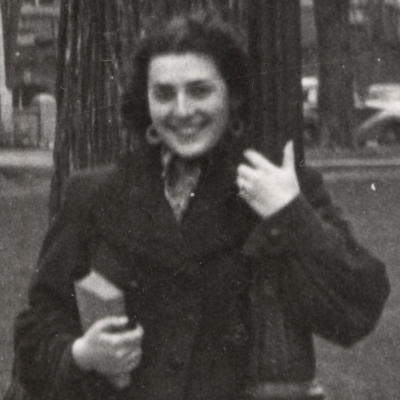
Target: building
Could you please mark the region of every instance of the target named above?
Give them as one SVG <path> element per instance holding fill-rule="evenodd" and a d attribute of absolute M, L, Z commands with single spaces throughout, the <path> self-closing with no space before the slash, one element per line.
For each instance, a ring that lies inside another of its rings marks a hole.
<path fill-rule="evenodd" d="M 31 83 L 45 88 L 47 92 L 53 93 L 54 89 L 56 72 L 56 52 L 60 4 L 60 0 L 24 0 L 21 12 L 17 42 L 16 65 L 16 86 L 20 85 L 24 83 Z"/>

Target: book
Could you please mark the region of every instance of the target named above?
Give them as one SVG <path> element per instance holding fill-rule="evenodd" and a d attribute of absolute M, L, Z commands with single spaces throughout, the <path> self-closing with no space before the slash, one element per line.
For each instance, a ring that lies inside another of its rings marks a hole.
<path fill-rule="evenodd" d="M 126 316 L 124 295 L 123 291 L 97 271 L 93 269 L 90 273 L 75 283 L 75 295 L 78 306 L 81 325 L 85 333 L 96 321 L 109 316 Z M 109 377 L 110 382 L 118 388 L 123 389 L 130 385 L 131 379 L 128 373 Z"/>
<path fill-rule="evenodd" d="M 124 295 L 123 291 L 97 271 L 93 270 L 87 275 L 75 283 L 75 293 L 78 305 L 82 329 L 86 332 L 97 320 L 110 316 L 126 316 Z"/>

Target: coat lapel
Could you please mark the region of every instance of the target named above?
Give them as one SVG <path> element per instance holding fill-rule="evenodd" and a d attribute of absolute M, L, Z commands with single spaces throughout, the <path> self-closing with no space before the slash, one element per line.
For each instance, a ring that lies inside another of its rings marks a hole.
<path fill-rule="evenodd" d="M 121 262 L 130 269 L 136 265 L 152 269 L 152 274 L 157 270 L 173 274 L 193 264 L 199 265 L 212 254 L 231 245 L 247 232 L 246 224 L 237 220 L 242 213 L 238 212 L 239 202 L 237 196 L 235 182 L 236 166 L 227 158 L 220 160 L 217 166 L 209 163 L 203 171 L 194 197 L 179 226 L 164 195 L 159 152 L 153 149 L 146 154 L 133 154 L 119 166 L 109 184 L 99 196 L 99 206 L 96 211 L 100 235 L 107 241 L 108 245 L 116 249 L 121 258 Z"/>

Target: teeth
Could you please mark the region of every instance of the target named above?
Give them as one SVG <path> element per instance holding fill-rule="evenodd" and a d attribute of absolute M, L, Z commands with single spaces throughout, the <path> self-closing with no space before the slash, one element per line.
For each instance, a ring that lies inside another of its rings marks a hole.
<path fill-rule="evenodd" d="M 197 131 L 197 129 L 195 128 L 186 128 L 184 129 L 179 129 L 178 132 L 183 135 L 191 135 L 196 133 Z"/>

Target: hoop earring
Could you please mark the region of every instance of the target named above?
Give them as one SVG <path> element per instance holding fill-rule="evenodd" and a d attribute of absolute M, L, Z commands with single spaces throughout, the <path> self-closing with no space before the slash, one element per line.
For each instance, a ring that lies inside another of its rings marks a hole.
<path fill-rule="evenodd" d="M 238 138 L 242 136 L 244 131 L 244 125 L 243 121 L 239 120 L 237 120 L 232 123 L 231 122 L 229 126 L 232 134 L 235 138 Z"/>
<path fill-rule="evenodd" d="M 154 146 L 158 145 L 161 141 L 161 140 L 156 129 L 153 125 L 151 125 L 146 129 L 145 136 L 147 141 L 150 145 Z"/>

